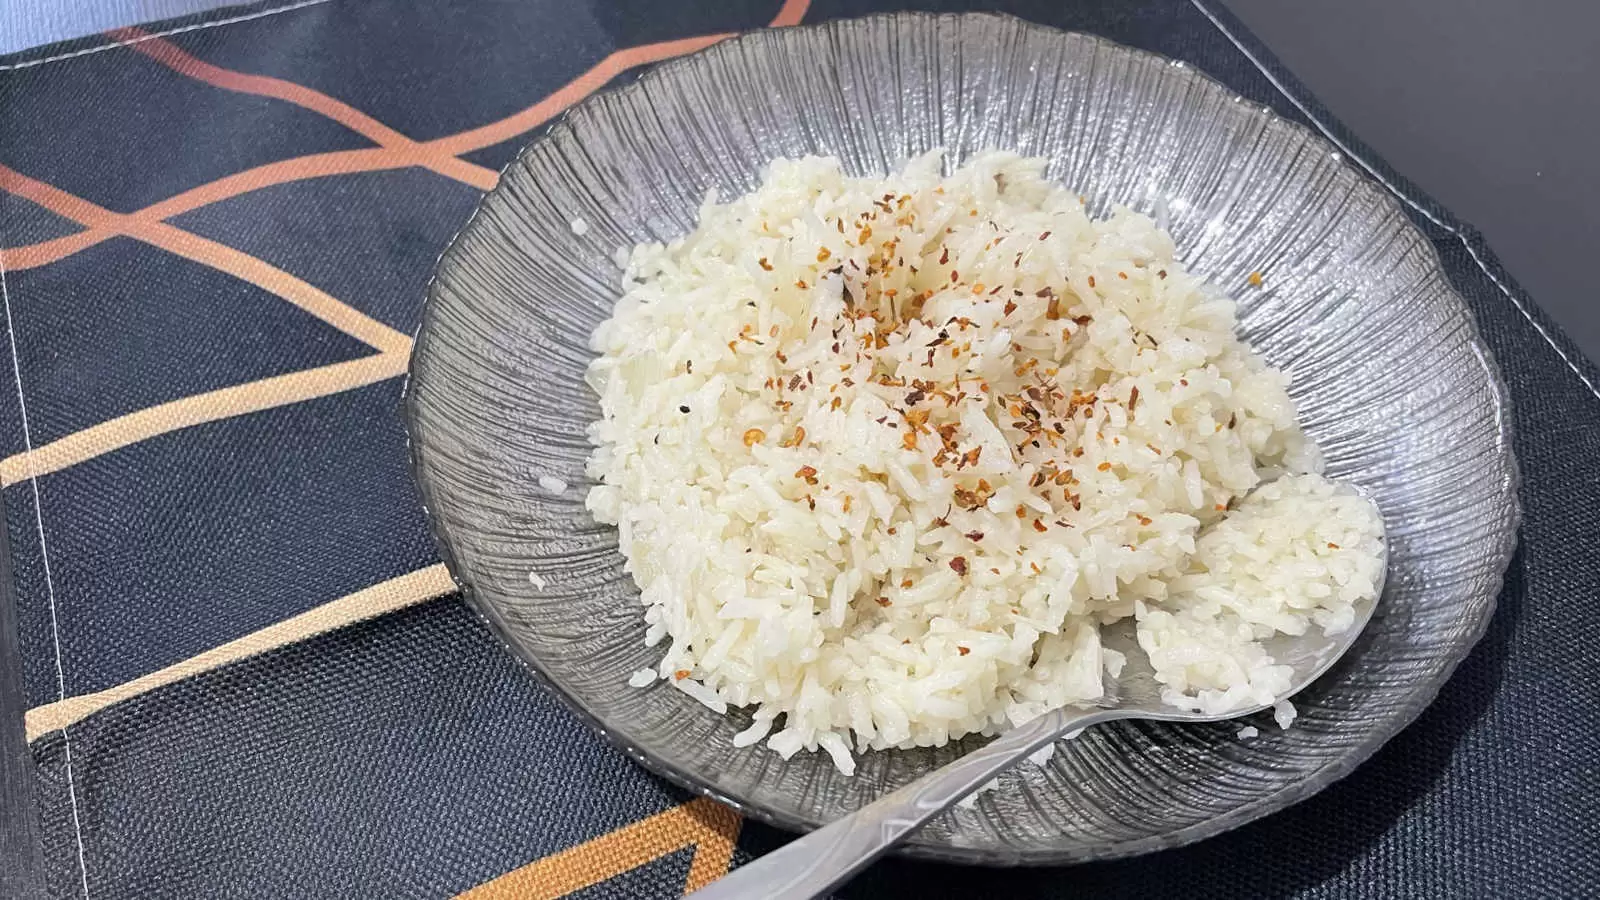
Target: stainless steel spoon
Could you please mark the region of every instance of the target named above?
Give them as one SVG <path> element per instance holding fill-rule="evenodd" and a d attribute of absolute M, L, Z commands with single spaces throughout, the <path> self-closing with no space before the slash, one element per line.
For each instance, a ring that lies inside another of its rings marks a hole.
<path fill-rule="evenodd" d="M 1103 645 L 1128 657 L 1122 672 L 1097 706 L 1057 709 L 1006 732 L 988 744 L 747 865 L 691 895 L 690 900 L 805 900 L 825 895 L 938 814 L 1044 746 L 1090 726 L 1119 719 L 1141 719 L 1177 722 L 1210 722 L 1245 716 L 1271 707 L 1267 704 L 1213 716 L 1190 712 L 1165 704 L 1145 654 L 1137 645 L 1131 621 L 1127 620 L 1102 632 Z M 1385 539 L 1374 599 L 1357 606 L 1355 622 L 1345 631 L 1330 636 L 1313 627 L 1301 636 L 1280 635 L 1266 643 L 1275 660 L 1293 668 L 1292 687 L 1277 699 L 1287 699 L 1319 677 L 1347 651 L 1365 627 L 1381 597 L 1387 572 L 1387 543 Z"/>

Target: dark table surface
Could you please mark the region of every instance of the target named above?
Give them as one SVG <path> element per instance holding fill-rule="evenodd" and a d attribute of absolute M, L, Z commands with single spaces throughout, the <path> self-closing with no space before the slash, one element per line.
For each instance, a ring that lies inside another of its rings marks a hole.
<path fill-rule="evenodd" d="M 1395 167 L 1483 232 L 1511 272 L 1592 358 L 1600 356 L 1600 303 L 1588 274 L 1600 231 L 1600 92 L 1600 4 L 1584 0 L 1348 0 L 1286 3 L 1281 0 L 1227 0 L 1228 5 L 1335 114 Z M 32 878 L 34 841 L 15 657 L 15 623 L 5 597 L 0 600 L 0 896 L 23 897 Z M 23 0 L 0 18 L 41 41 L 75 36 L 74 19 L 51 0 Z M 126 24 L 117 15 L 139 17 L 151 4 L 136 0 L 91 3 L 95 28 Z M 9 589 L 8 556 L 0 547 L 0 577 Z M 203 7 L 207 0 L 182 0 L 178 12 Z"/>
<path fill-rule="evenodd" d="M 1600 73 L 1600 3 L 1588 0 L 1337 0 L 1223 0 L 1339 119 L 1398 170 L 1482 233 L 1516 279 L 1592 359 L 1600 358 L 1600 297 L 1591 274 L 1600 237 Z"/>

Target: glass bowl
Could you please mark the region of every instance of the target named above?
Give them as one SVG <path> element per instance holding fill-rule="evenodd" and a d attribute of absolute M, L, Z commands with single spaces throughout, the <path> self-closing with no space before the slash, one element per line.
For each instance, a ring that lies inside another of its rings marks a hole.
<path fill-rule="evenodd" d="M 1330 473 L 1364 485 L 1385 510 L 1391 550 L 1388 584 L 1375 618 L 1346 659 L 1295 699 L 1301 715 L 1287 732 L 1258 717 L 1259 738 L 1238 741 L 1239 723 L 1192 726 L 1118 722 L 1063 743 L 1045 767 L 1024 766 L 970 806 L 939 817 L 903 848 L 912 855 L 983 864 L 1051 864 L 1132 855 L 1208 837 L 1292 804 L 1349 772 L 1421 712 L 1486 628 L 1514 544 L 1518 516 L 1506 394 L 1466 307 L 1448 283 L 1434 250 L 1389 196 L 1308 131 L 1240 98 L 1189 66 L 1103 40 L 994 15 L 899 14 L 749 34 L 655 68 L 634 83 L 583 102 L 521 153 L 440 261 L 414 351 L 406 404 L 417 481 L 448 565 L 470 600 L 513 652 L 600 732 L 649 769 L 775 825 L 802 830 L 836 818 L 973 746 L 862 754 L 857 775 L 843 778 L 823 752 L 784 760 L 762 747 L 733 748 L 748 715 L 720 717 L 664 684 L 631 689 L 628 675 L 659 660 L 644 644 L 642 610 L 610 529 L 585 512 L 585 427 L 599 412 L 584 379 L 589 334 L 619 296 L 616 248 L 685 234 L 708 188 L 728 197 L 752 190 L 772 158 L 832 154 L 853 174 L 880 173 L 929 148 L 947 146 L 957 160 L 986 147 L 1049 158 L 1049 175 L 1086 196 L 1091 210 L 1162 208 L 1185 263 L 1239 300 L 1242 332 L 1273 364 L 1289 371 L 1306 430 L 1324 446 Z M 539 486 L 544 475 L 573 485 L 559 495 Z M 1252 270 L 1268 274 L 1263 289 L 1246 289 Z"/>

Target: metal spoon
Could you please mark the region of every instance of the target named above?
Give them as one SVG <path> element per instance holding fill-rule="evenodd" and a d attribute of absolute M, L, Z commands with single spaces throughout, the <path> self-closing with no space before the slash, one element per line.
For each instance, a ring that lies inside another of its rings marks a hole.
<path fill-rule="evenodd" d="M 1124 653 L 1128 662 L 1097 706 L 1056 709 L 1000 735 L 990 743 L 749 864 L 691 895 L 690 900 L 804 900 L 824 896 L 941 812 L 1042 747 L 1090 726 L 1123 718 L 1179 722 L 1212 722 L 1248 715 L 1269 708 L 1272 703 L 1210 716 L 1165 704 L 1145 653 L 1138 647 L 1130 619 L 1103 630 L 1102 645 Z M 1368 623 L 1382 593 L 1387 572 L 1387 542 L 1381 540 L 1383 550 L 1373 599 L 1358 605 L 1354 622 L 1346 630 L 1330 636 L 1313 627 L 1301 636 L 1278 635 L 1265 644 L 1276 661 L 1293 668 L 1292 685 L 1278 700 L 1287 699 L 1314 681 L 1346 652 Z"/>

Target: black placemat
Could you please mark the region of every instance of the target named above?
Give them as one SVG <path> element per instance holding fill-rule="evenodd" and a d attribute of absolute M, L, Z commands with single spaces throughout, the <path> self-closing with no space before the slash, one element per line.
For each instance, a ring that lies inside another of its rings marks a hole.
<path fill-rule="evenodd" d="M 578 724 L 505 655 L 449 590 L 407 480 L 398 384 L 431 264 L 503 164 L 552 114 L 617 77 L 730 32 L 900 7 L 852 0 L 399 3 L 313 2 L 230 10 L 0 58 L 0 258 L 12 375 L 0 393 L 0 459 L 47 884 L 51 896 L 439 896 L 477 888 L 476 896 L 672 897 L 783 839 L 647 775 Z M 1599 644 L 1600 375 L 1513 283 L 1478 237 L 1369 154 L 1211 0 L 1107 0 L 1079 3 L 927 3 L 916 8 L 995 8 L 1185 59 L 1252 99 L 1323 131 L 1402 200 L 1473 310 L 1512 390 L 1526 522 L 1491 632 L 1423 717 L 1351 777 L 1298 807 L 1218 839 L 1138 860 L 1057 870 L 984 871 L 889 860 L 873 868 L 843 896 L 1508 897 L 1600 894 L 1600 767 Z"/>

